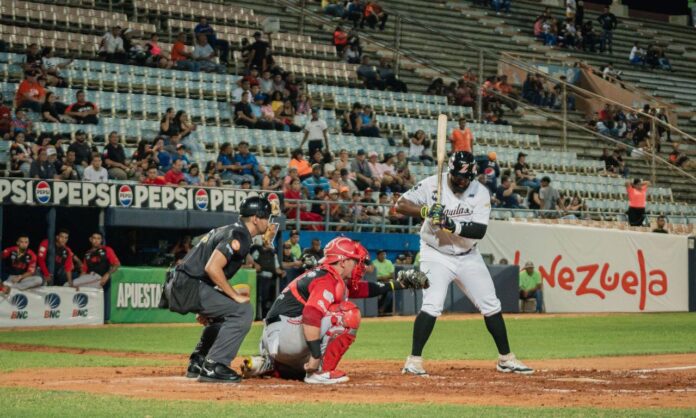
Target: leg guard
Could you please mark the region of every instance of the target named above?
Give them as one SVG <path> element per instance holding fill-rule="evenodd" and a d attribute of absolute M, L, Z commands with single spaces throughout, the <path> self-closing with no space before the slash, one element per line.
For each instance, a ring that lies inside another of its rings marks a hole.
<path fill-rule="evenodd" d="M 354 341 L 361 319 L 360 310 L 351 302 L 345 301 L 340 303 L 332 305 L 329 310 L 323 321 L 322 328 L 327 328 L 324 334 L 322 346 L 323 352 L 322 366 L 321 368 L 323 372 L 331 371 L 335 370 L 342 357 Z"/>

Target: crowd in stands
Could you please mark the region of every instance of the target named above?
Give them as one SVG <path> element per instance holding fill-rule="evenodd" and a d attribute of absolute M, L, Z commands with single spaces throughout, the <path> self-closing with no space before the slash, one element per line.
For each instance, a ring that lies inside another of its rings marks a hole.
<path fill-rule="evenodd" d="M 388 15 L 378 1 L 346 0 L 322 0 L 322 7 L 325 14 L 342 20 L 346 22 L 351 22 L 354 28 L 364 29 L 366 25 L 373 30 L 379 28 L 380 32 L 384 30 L 388 19 Z"/>
<path fill-rule="evenodd" d="M 649 115 L 655 117 L 662 122 L 669 123 L 667 115 L 661 108 L 651 108 L 649 104 L 638 110 L 628 111 L 620 107 L 606 104 L 587 124 L 601 134 L 606 135 L 619 140 L 639 149 L 638 153 L 652 149 L 652 143 L 651 120 L 642 114 Z M 659 153 L 662 141 L 672 141 L 670 129 L 656 123 L 656 148 Z"/>

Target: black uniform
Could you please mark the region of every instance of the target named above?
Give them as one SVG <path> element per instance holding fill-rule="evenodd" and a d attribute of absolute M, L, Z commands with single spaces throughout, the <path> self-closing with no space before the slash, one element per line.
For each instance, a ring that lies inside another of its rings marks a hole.
<path fill-rule="evenodd" d="M 244 338 L 250 329 L 253 318 L 252 306 L 248 303 L 240 304 L 215 288 L 213 282 L 204 270 L 215 249 L 219 251 L 228 259 L 223 271 L 228 280 L 234 275 L 245 261 L 250 248 L 251 236 L 246 227 L 240 222 L 212 230 L 185 256 L 180 265 L 176 267 L 174 275 L 175 288 L 182 280 L 191 285 L 191 281 L 198 281 L 197 291 L 188 292 L 188 297 L 193 298 L 189 311 L 199 313 L 211 319 L 211 323 L 204 328 L 201 338 L 192 356 L 204 356 L 209 361 L 228 366 L 237 353 Z"/>

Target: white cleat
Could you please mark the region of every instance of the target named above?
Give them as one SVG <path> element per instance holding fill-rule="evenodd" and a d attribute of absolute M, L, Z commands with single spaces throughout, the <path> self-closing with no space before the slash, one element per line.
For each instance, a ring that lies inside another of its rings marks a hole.
<path fill-rule="evenodd" d="M 534 369 L 527 366 L 523 363 L 517 359 L 513 353 L 510 353 L 506 355 L 500 355 L 498 361 L 496 369 L 500 372 L 505 373 L 515 373 L 519 374 L 530 375 L 534 373 Z"/>
<path fill-rule="evenodd" d="M 424 370 L 423 365 L 423 358 L 420 356 L 415 356 L 409 355 L 406 360 L 404 367 L 402 369 L 402 374 L 408 374 L 425 377 L 429 374 Z"/>
<path fill-rule="evenodd" d="M 304 382 L 310 384 L 321 384 L 328 385 L 342 383 L 347 382 L 351 379 L 342 371 L 334 370 L 335 371 L 323 372 L 316 372 L 311 374 L 307 374 L 305 378 L 304 377 Z"/>
<path fill-rule="evenodd" d="M 251 356 L 244 358 L 243 363 L 241 369 L 243 378 L 257 377 L 262 376 L 274 370 L 273 360 L 267 356 Z"/>

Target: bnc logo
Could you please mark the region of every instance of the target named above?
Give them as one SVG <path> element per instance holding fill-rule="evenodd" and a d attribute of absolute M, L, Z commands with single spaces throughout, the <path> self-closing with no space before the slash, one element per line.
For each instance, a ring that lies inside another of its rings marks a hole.
<path fill-rule="evenodd" d="M 203 210 L 207 209 L 209 201 L 208 193 L 203 189 L 198 189 L 195 195 L 195 203 L 198 208 L 198 209 Z"/>
<path fill-rule="evenodd" d="M 28 304 L 28 298 L 23 294 L 16 294 L 11 298 L 10 303 L 14 306 L 19 310 L 23 310 Z"/>
<path fill-rule="evenodd" d="M 51 189 L 49 184 L 45 181 L 40 181 L 37 185 L 35 189 L 35 194 L 37 202 L 44 204 L 48 203 L 51 197 Z"/>
<path fill-rule="evenodd" d="M 24 310 L 28 304 L 28 298 L 23 294 L 15 294 L 10 300 L 10 304 L 14 306 L 18 310 L 13 310 L 10 315 L 10 319 L 28 319 L 28 311 Z"/>
<path fill-rule="evenodd" d="M 123 185 L 119 188 L 118 195 L 119 201 L 122 206 L 128 207 L 132 204 L 133 200 L 133 193 L 131 187 L 128 185 Z"/>
<path fill-rule="evenodd" d="M 44 301 L 45 305 L 50 308 L 44 312 L 44 318 L 60 318 L 60 310 L 57 309 L 60 305 L 61 300 L 59 295 L 54 293 L 50 293 L 45 296 Z"/>
<path fill-rule="evenodd" d="M 78 293 L 73 296 L 73 304 L 78 308 L 72 310 L 72 317 L 88 317 L 88 309 L 85 309 L 88 304 L 89 299 L 87 295 L 83 293 Z"/>

